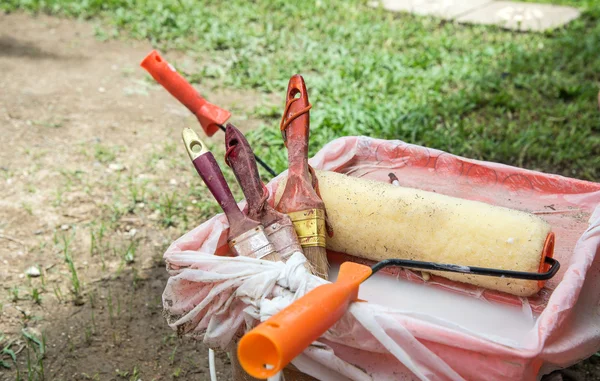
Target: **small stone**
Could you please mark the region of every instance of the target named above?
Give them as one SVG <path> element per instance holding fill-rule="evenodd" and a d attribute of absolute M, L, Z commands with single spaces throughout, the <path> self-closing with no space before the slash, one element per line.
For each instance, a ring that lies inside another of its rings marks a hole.
<path fill-rule="evenodd" d="M 106 91 L 107 90 L 103 87 L 99 87 L 98 90 L 100 93 L 105 93 Z"/>
<path fill-rule="evenodd" d="M 186 211 L 190 212 L 193 211 L 194 208 L 191 206 L 187 206 L 186 209 Z"/>
<path fill-rule="evenodd" d="M 169 184 L 174 186 L 177 185 L 177 180 L 175 179 L 170 179 Z"/>
<path fill-rule="evenodd" d="M 37 266 L 31 266 L 25 270 L 25 274 L 30 277 L 38 277 L 42 274 Z"/>
<path fill-rule="evenodd" d="M 22 279 L 26 276 L 24 274 L 20 274 L 19 277 L 21 279 Z"/>
<path fill-rule="evenodd" d="M 11 185 L 13 181 L 13 180 L 12 178 L 8 178 L 6 181 L 7 185 Z"/>
<path fill-rule="evenodd" d="M 70 226 L 68 224 L 65 224 L 61 225 L 61 230 L 63 230 L 64 231 L 69 230 Z"/>
<path fill-rule="evenodd" d="M 119 163 L 113 163 L 109 164 L 109 170 L 119 172 L 124 170 L 125 168 L 125 166 Z"/>
<path fill-rule="evenodd" d="M 145 203 L 141 202 L 139 203 L 137 203 L 136 206 L 141 209 L 143 209 L 145 207 Z"/>
<path fill-rule="evenodd" d="M 152 214 L 148 216 L 148 219 L 155 221 L 159 219 L 160 217 L 160 212 L 159 210 L 155 210 Z"/>
<path fill-rule="evenodd" d="M 198 200 L 194 199 L 190 202 L 193 204 L 197 204 L 197 201 Z"/>
<path fill-rule="evenodd" d="M 43 230 L 35 230 L 34 233 L 34 235 L 39 235 L 43 233 Z"/>
<path fill-rule="evenodd" d="M 136 235 L 137 231 L 134 227 L 133 229 L 129 230 L 128 234 L 132 237 L 134 237 Z"/>

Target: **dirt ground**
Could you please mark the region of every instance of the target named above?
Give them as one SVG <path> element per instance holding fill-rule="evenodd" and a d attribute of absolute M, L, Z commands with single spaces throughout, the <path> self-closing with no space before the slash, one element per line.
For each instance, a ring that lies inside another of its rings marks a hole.
<path fill-rule="evenodd" d="M 198 128 L 194 117 L 151 80 L 137 64 L 152 48 L 147 42 L 100 40 L 93 23 L 19 14 L 0 15 L 0 217 L 0 277 L 2 284 L 0 303 L 0 337 L 1 361 L 11 369 L 0 368 L 0 380 L 31 379 L 62 380 L 209 380 L 207 350 L 201 343 L 177 338 L 162 316 L 161 296 L 167 277 L 161 255 L 169 243 L 196 224 L 201 213 L 217 211 L 200 189 L 179 139 L 182 127 Z M 231 110 L 245 128 L 253 128 L 262 121 L 247 118 L 257 94 L 216 90 L 215 84 L 203 83 L 199 87 L 213 102 Z M 598 363 L 592 360 L 573 367 L 562 379 L 591 380 L 600 375 Z M 197 60 L 171 51 L 168 58 L 181 69 L 193 71 Z M 217 354 L 218 379 L 231 379 L 229 361 L 224 354 Z M 32 265 L 41 271 L 38 277 L 24 275 Z M 16 355 L 17 367 L 11 360 L 11 351 Z M 220 135 L 210 141 L 219 143 Z"/>
<path fill-rule="evenodd" d="M 199 185 L 180 140 L 180 131 L 184 126 L 197 127 L 196 120 L 166 92 L 152 82 L 138 64 L 151 49 L 149 43 L 126 41 L 99 41 L 93 24 L 42 16 L 0 15 L 0 119 L 2 135 L 0 149 L 0 278 L 3 284 L 0 299 L 0 330 L 5 336 L 0 349 L 11 340 L 16 340 L 10 348 L 16 355 L 22 378 L 30 368 L 40 379 L 39 348 L 22 334 L 23 329 L 45 340 L 43 372 L 46 380 L 115 379 L 163 380 L 167 379 L 208 380 L 207 348 L 199 343 L 177 338 L 162 318 L 161 296 L 167 277 L 161 257 L 166 246 L 196 222 L 203 192 L 192 188 Z M 201 86 L 214 102 L 230 109 L 243 121 L 250 94 L 220 92 Z M 222 379 L 229 379 L 230 372 L 226 355 L 219 355 L 216 363 Z M 180 67 L 193 67 L 194 59 L 170 53 Z M 16 380 L 16 370 L 13 364 L 10 370 L 0 368 L 0 380 Z M 23 274 L 31 266 L 38 266 L 42 276 L 29 278 Z M 79 284 L 74 283 L 73 273 L 65 259 L 67 253 L 72 259 Z M 260 121 L 244 120 L 244 127 L 251 128 Z M 4 353 L 1 359 L 11 366 L 10 356 Z M 189 221 L 183 221 L 178 215 L 188 215 Z"/>

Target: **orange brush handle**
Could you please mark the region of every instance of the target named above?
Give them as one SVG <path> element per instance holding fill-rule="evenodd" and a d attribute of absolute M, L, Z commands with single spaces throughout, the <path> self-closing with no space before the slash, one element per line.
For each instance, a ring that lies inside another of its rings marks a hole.
<path fill-rule="evenodd" d="M 313 342 L 321 336 L 343 316 L 352 301 L 357 301 L 359 285 L 372 274 L 370 267 L 351 262 L 342 263 L 336 282 L 317 287 L 284 309 L 243 336 L 238 346 L 238 358 L 245 371 L 253 377 L 263 379 L 273 376 L 280 371 Z"/>
<path fill-rule="evenodd" d="M 231 113 L 215 105 L 210 103 L 199 94 L 182 76 L 178 74 L 174 67 L 164 60 L 156 50 L 152 50 L 144 59 L 140 65 L 150 73 L 155 80 L 159 83 L 172 95 L 190 110 L 197 118 L 203 129 L 208 136 L 212 136 L 230 117 Z"/>

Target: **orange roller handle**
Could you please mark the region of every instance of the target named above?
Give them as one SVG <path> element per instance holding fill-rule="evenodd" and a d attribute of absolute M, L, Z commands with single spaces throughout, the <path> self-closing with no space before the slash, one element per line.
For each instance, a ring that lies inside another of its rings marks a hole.
<path fill-rule="evenodd" d="M 370 267 L 351 262 L 346 262 L 341 265 L 336 282 L 317 287 L 266 321 L 262 323 L 244 335 L 238 344 L 238 358 L 244 370 L 253 377 L 263 379 L 273 376 L 280 371 L 339 320 L 347 310 L 350 303 L 357 300 L 358 296 L 359 285 L 371 275 L 372 271 Z"/>
<path fill-rule="evenodd" d="M 210 103 L 199 94 L 181 75 L 177 73 L 176 69 L 161 57 L 157 51 L 153 49 L 144 59 L 140 65 L 151 74 L 154 79 L 159 83 L 172 95 L 190 110 L 197 118 L 206 134 L 210 137 L 230 118 L 231 114 L 230 112 Z"/>

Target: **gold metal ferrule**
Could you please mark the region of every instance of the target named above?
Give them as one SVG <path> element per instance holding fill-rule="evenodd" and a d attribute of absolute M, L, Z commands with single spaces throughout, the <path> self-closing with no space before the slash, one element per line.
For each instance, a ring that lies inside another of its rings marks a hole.
<path fill-rule="evenodd" d="M 325 214 L 323 210 L 319 209 L 310 209 L 302 211 L 289 213 L 288 214 L 294 225 L 300 243 L 302 247 L 326 247 L 326 235 Z"/>
<path fill-rule="evenodd" d="M 239 256 L 251 256 L 255 258 L 260 259 L 272 253 L 276 252 L 274 247 L 270 242 L 267 237 L 261 224 L 255 228 L 240 235 L 229 241 L 228 243 L 233 252 Z"/>

